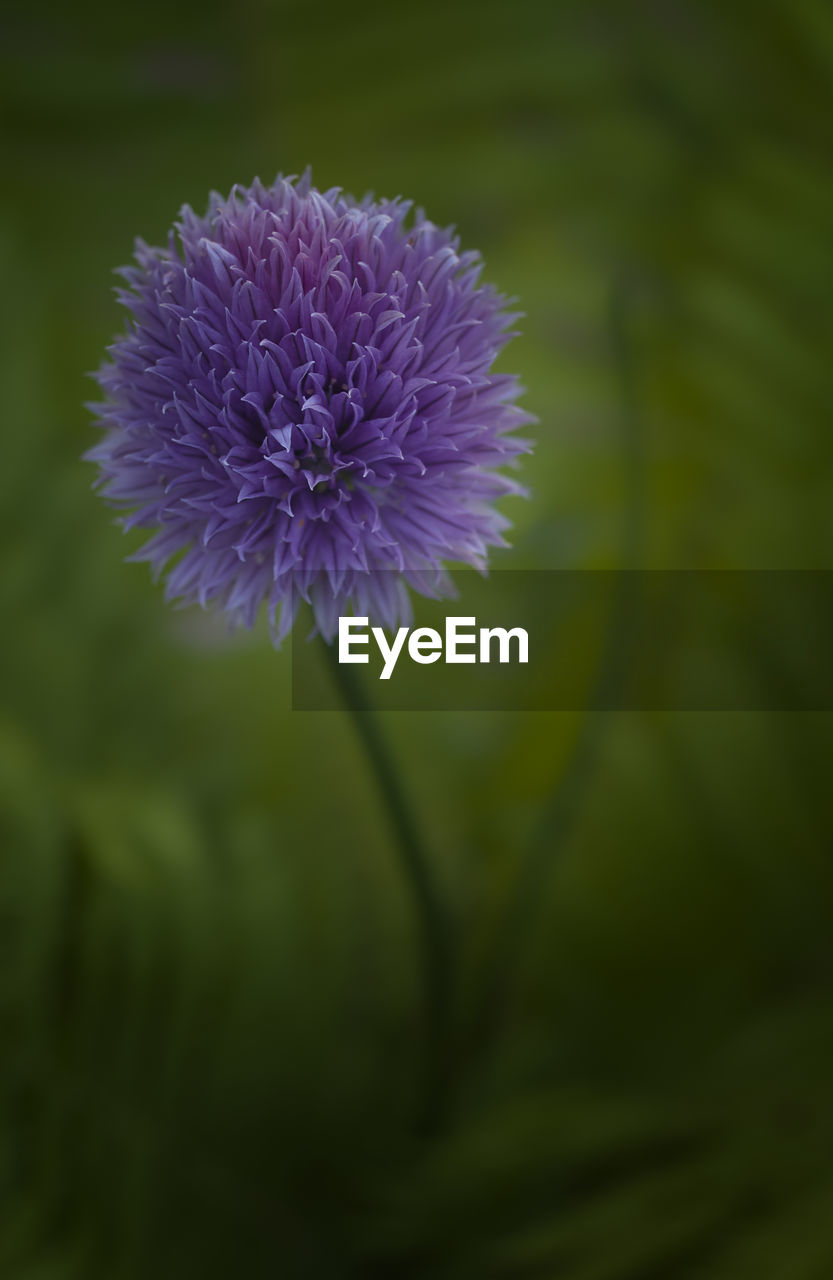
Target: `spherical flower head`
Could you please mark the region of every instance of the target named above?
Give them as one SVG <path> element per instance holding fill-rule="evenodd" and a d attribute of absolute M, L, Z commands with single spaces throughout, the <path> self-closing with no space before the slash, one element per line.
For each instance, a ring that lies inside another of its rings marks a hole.
<path fill-rule="evenodd" d="M 186 602 L 215 603 L 250 627 L 265 602 L 276 642 L 290 630 L 301 597 L 312 605 L 318 630 L 331 639 L 339 616 L 352 610 L 388 627 L 410 618 L 408 585 L 429 596 L 448 592 L 447 561 L 485 569 L 489 546 L 504 545 L 505 520 L 494 501 L 521 488 L 498 470 L 529 446 L 510 433 L 530 418 L 514 404 L 520 390 L 515 377 L 490 371 L 512 320 L 494 287 L 479 284 L 479 255 L 459 252 L 457 239 L 401 200 L 354 202 L 335 189 L 319 193 L 305 177 L 234 188 L 227 200 L 213 193 L 204 218 L 185 206 L 163 249 L 136 242 L 136 265 L 121 270 L 129 288 L 117 291 L 132 317 L 97 376 L 105 398 L 93 407 L 106 433 L 86 456 L 100 465 L 99 487 L 110 502 L 128 510 L 123 524 L 156 530 L 136 557 L 167 573 L 166 595 Z"/>

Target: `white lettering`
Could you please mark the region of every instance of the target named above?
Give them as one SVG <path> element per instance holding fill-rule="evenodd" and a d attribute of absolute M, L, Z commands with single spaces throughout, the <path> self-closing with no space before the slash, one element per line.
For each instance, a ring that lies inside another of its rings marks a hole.
<path fill-rule="evenodd" d="M 408 643 L 408 652 L 411 659 L 419 664 L 428 664 L 436 662 L 439 658 L 442 648 L 442 638 L 436 630 L 428 627 L 416 628 L 411 634 Z"/>
<path fill-rule="evenodd" d="M 475 654 L 462 654 L 458 652 L 458 645 L 473 645 L 477 642 L 474 633 L 462 634 L 458 632 L 458 625 L 465 626 L 474 626 L 476 619 L 472 617 L 447 617 L 445 641 L 446 647 L 445 661 L 452 664 L 457 663 L 474 663 L 476 659 Z"/>
<path fill-rule="evenodd" d="M 359 635 L 351 635 L 352 627 L 367 626 L 369 620 L 368 617 L 360 617 L 340 616 L 338 628 L 339 647 L 338 652 L 338 660 L 340 664 L 369 663 L 369 654 L 355 654 L 351 652 L 351 645 L 367 645 L 369 638 L 367 634 Z"/>
<path fill-rule="evenodd" d="M 372 632 L 383 658 L 384 666 L 380 678 L 384 680 L 389 679 L 394 669 L 408 633 L 408 627 L 400 627 L 393 642 L 392 646 L 388 646 L 383 628 L 373 627 Z"/>
<path fill-rule="evenodd" d="M 389 680 L 407 643 L 407 652 L 412 661 L 421 665 L 433 664 L 442 657 L 449 664 L 491 663 L 492 659 L 493 641 L 498 641 L 497 662 L 506 664 L 514 660 L 521 664 L 528 664 L 528 632 L 522 628 L 479 628 L 479 636 L 475 630 L 475 617 L 446 617 L 445 635 L 430 627 L 419 627 L 410 632 L 408 627 L 400 627 L 389 643 L 382 627 L 369 628 L 382 659 L 381 680 Z M 370 660 L 368 653 L 355 650 L 369 646 L 368 617 L 340 616 L 338 622 L 338 663 L 367 664 Z M 474 652 L 462 652 L 468 647 Z"/>
<path fill-rule="evenodd" d="M 502 664 L 510 662 L 510 640 L 514 637 L 518 642 L 518 654 L 517 661 L 522 664 L 528 663 L 528 634 L 526 630 L 518 627 L 508 630 L 499 628 L 480 628 L 480 650 L 479 659 L 481 663 L 489 663 L 491 639 L 498 638 L 499 651 L 498 661 Z"/>

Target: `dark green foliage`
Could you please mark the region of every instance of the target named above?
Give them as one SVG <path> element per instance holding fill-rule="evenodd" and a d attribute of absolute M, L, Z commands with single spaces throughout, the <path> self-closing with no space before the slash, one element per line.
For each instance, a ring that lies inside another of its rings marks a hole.
<path fill-rule="evenodd" d="M 457 1280 L 827 1280 L 833 1273 L 833 804 L 829 715 L 387 716 L 388 730 L 461 928 L 445 1125 L 429 1136 L 416 1132 L 421 1014 L 412 919 L 377 799 L 349 724 L 340 715 L 290 712 L 288 654 L 273 654 L 263 633 L 228 641 L 221 622 L 169 610 L 90 491 L 85 377 L 121 320 L 109 294 L 111 267 L 129 259 L 133 234 L 159 241 L 181 201 L 202 205 L 208 189 L 312 165 L 317 182 L 413 196 L 485 253 L 488 277 L 523 300 L 524 336 L 504 357 L 526 382 L 540 443 L 526 470 L 534 501 L 517 505 L 512 566 L 830 567 L 832 538 L 833 17 L 824 3 L 497 3 L 407 6 L 167 5 L 22 7 L 3 18 L 0 88 L 7 128 L 1 229 L 4 423 L 0 494 L 0 1276 L 15 1280 L 164 1280 L 168 1277 L 453 1277 Z M 801 679 L 775 651 L 749 679 Z"/>

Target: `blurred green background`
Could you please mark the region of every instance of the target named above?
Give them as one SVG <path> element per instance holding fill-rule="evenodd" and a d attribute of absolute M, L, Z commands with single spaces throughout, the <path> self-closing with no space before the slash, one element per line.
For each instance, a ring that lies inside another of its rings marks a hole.
<path fill-rule="evenodd" d="M 289 711 L 289 652 L 273 653 L 264 632 L 229 639 L 217 619 L 169 609 L 91 489 L 90 371 L 122 323 L 110 271 L 130 258 L 134 234 L 159 243 L 183 201 L 203 209 L 209 189 L 311 167 L 317 185 L 411 197 L 485 255 L 486 277 L 522 300 L 524 332 L 501 359 L 522 375 L 539 445 L 524 467 L 533 501 L 506 506 L 516 525 L 506 567 L 830 568 L 832 543 L 833 13 L 825 2 L 426 0 L 423 4 L 63 3 L 4 6 L 0 30 L 3 449 L 0 467 L 0 1275 L 11 1280 L 142 1280 L 146 1277 L 456 1277 L 587 1280 L 827 1280 L 833 1275 L 833 798 L 829 715 L 388 714 L 383 719 L 458 929 L 447 1097 L 441 1124 L 427 1135 L 415 1126 L 423 1023 L 413 919 L 383 810 L 348 718 Z"/>

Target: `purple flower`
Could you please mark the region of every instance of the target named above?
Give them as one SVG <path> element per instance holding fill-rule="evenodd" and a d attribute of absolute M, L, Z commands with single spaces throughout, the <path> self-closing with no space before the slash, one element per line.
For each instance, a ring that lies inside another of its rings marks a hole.
<path fill-rule="evenodd" d="M 112 503 L 129 510 L 123 524 L 156 530 L 136 557 L 167 573 L 166 596 L 205 605 L 213 601 L 250 627 L 265 601 L 276 641 L 291 629 L 300 595 L 312 604 L 318 628 L 329 638 L 348 606 L 390 627 L 409 617 L 408 584 L 432 596 L 448 592 L 447 560 L 485 569 L 488 546 L 502 545 L 506 519 L 494 509 L 495 499 L 522 490 L 498 469 L 529 446 L 508 433 L 530 418 L 513 403 L 521 391 L 514 376 L 490 372 L 495 356 L 510 337 L 504 298 L 488 285 L 478 285 L 479 255 L 458 252 L 458 240 L 418 213 L 408 226 L 409 203 L 399 200 L 355 203 L 335 189 L 320 194 L 305 177 L 234 188 L 227 200 L 213 194 L 204 219 L 185 206 L 165 249 L 136 243 L 136 265 L 121 270 L 129 287 L 117 292 L 133 317 L 97 376 L 106 398 L 93 407 L 106 431 L 103 441 L 86 455 L 100 465 L 100 489 Z"/>

